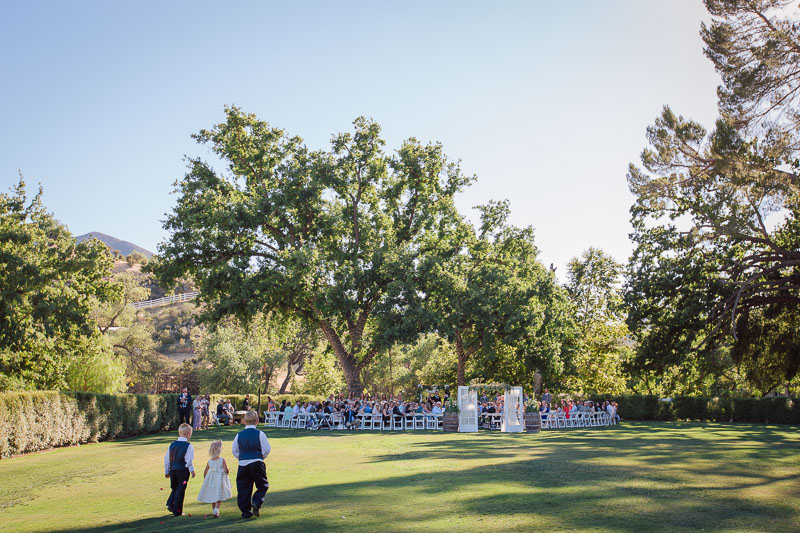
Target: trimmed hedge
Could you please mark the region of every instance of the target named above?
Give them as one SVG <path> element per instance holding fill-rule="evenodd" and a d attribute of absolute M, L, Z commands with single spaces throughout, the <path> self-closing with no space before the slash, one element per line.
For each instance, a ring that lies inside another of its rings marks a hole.
<path fill-rule="evenodd" d="M 618 402 L 620 417 L 632 420 L 691 421 L 736 422 L 782 424 L 800 424 L 800 399 L 780 397 L 768 398 L 718 398 L 683 396 L 676 396 L 669 399 L 661 399 L 657 396 L 645 395 L 633 395 L 611 396 L 593 395 L 587 398 L 594 401 L 610 400 Z"/>
<path fill-rule="evenodd" d="M 10 392 L 0 393 L 0 458 L 51 448 L 150 433 L 171 429 L 177 426 L 177 394 L 156 395 L 110 394 L 95 394 L 91 393 L 43 391 L 39 392 Z"/>

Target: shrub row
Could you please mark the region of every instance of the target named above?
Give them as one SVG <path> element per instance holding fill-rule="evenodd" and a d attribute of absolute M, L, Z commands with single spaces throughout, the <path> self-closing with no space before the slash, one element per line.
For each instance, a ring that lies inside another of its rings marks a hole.
<path fill-rule="evenodd" d="M 667 399 L 662 399 L 657 396 L 641 395 L 603 396 L 597 395 L 588 397 L 589 400 L 600 401 L 610 400 L 618 402 L 620 417 L 632 420 L 691 421 L 738 422 L 784 424 L 800 424 L 800 399 L 779 397 L 769 398 L 720 398 L 677 396 Z"/>
<path fill-rule="evenodd" d="M 0 458 L 61 446 L 72 445 L 156 432 L 174 428 L 177 424 L 177 394 L 153 395 L 107 394 L 44 391 L 40 392 L 10 392 L 0 393 Z"/>

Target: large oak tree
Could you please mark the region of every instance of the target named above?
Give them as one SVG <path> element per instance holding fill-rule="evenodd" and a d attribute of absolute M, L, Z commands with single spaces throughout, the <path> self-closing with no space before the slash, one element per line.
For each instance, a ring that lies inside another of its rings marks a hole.
<path fill-rule="evenodd" d="M 167 284 L 189 274 L 197 282 L 209 319 L 232 315 L 245 319 L 270 310 L 288 312 L 319 327 L 341 364 L 351 393 L 363 390 L 360 373 L 383 347 L 415 337 L 419 329 L 415 323 L 420 296 L 415 265 L 429 253 L 425 244 L 431 235 L 443 234 L 457 216 L 452 196 L 469 183 L 456 164 L 447 160 L 440 144 L 423 144 L 411 137 L 393 154 L 386 154 L 378 123 L 362 118 L 355 119 L 353 132 L 333 135 L 330 150 L 309 151 L 302 140 L 234 107 L 226 108 L 226 121 L 196 135 L 196 141 L 211 148 L 226 166 L 219 170 L 201 158 L 189 159 L 187 175 L 177 183 L 178 202 L 164 225 L 171 235 L 160 247 L 160 261 L 153 269 Z"/>

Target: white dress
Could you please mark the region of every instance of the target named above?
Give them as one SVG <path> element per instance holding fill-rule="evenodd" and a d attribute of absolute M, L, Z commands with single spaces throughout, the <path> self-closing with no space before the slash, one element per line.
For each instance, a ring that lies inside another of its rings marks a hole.
<path fill-rule="evenodd" d="M 205 477 L 197 498 L 199 502 L 208 503 L 213 503 L 229 499 L 232 495 L 230 478 L 223 469 L 223 458 L 209 460 L 208 464 L 209 469 Z"/>

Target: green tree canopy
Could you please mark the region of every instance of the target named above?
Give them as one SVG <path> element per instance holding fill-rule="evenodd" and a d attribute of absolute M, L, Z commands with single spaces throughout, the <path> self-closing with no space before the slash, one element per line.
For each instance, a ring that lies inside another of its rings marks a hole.
<path fill-rule="evenodd" d="M 16 387 L 35 388 L 60 388 L 68 385 L 68 376 L 73 375 L 77 361 L 86 366 L 86 354 L 96 354 L 108 362 L 100 332 L 93 318 L 92 311 L 95 300 L 106 301 L 118 293 L 119 289 L 110 279 L 112 262 L 105 245 L 93 240 L 77 243 L 68 230 L 46 211 L 41 201 L 41 189 L 31 200 L 27 198 L 24 181 L 20 179 L 19 184 L 8 193 L 0 193 L 0 388 Z M 116 385 L 115 378 L 91 381 L 111 383 L 112 390 Z"/>
<path fill-rule="evenodd" d="M 245 317 L 277 309 L 319 326 L 342 366 L 351 392 L 363 390 L 360 373 L 380 350 L 402 339 L 416 338 L 418 330 L 412 310 L 419 305 L 415 265 L 429 253 L 425 246 L 457 216 L 452 196 L 468 184 L 457 164 L 446 160 L 441 144 L 423 144 L 411 137 L 392 155 L 385 154 L 378 124 L 361 117 L 354 122 L 354 132 L 333 135 L 330 151 L 309 151 L 301 140 L 233 107 L 226 109 L 226 121 L 194 136 L 199 143 L 209 146 L 227 166 L 227 172 L 216 170 L 206 160 L 191 158 L 187 175 L 177 183 L 178 202 L 165 225 L 171 236 L 160 247 L 160 260 L 154 269 L 166 285 L 189 274 L 201 292 L 209 318 L 234 315 Z"/>
<path fill-rule="evenodd" d="M 601 250 L 591 247 L 578 258 L 572 259 L 568 266 L 568 279 L 566 287 L 572 303 L 579 336 L 578 344 L 573 365 L 574 370 L 568 380 L 570 390 L 577 392 L 602 393 L 622 393 L 626 386 L 626 379 L 623 369 L 623 364 L 629 356 L 630 348 L 625 344 L 628 331 L 625 323 L 626 315 L 623 303 L 620 284 L 623 266 Z"/>
<path fill-rule="evenodd" d="M 786 336 L 773 333 L 796 321 L 800 296 L 800 127 L 800 70 L 800 23 L 786 18 L 786 0 L 705 0 L 713 22 L 701 30 L 706 53 L 723 79 L 718 91 L 720 116 L 712 132 L 666 108 L 646 133 L 651 146 L 642 152 L 642 168 L 631 165 L 627 180 L 636 199 L 631 213 L 636 247 L 628 271 L 627 301 L 630 307 L 629 325 L 640 341 L 636 367 L 659 375 L 680 372 L 685 381 L 696 377 L 697 387 L 708 375 L 720 375 L 733 364 L 746 367 L 762 391 L 792 378 L 800 369 L 800 348 Z M 760 345 L 758 353 L 746 346 Z"/>
<path fill-rule="evenodd" d="M 557 284 L 554 273 L 546 269 L 537 259 L 538 251 L 534 243 L 532 228 L 517 228 L 508 224 L 509 207 L 507 202 L 495 202 L 478 208 L 481 212 L 481 223 L 478 229 L 465 221 L 446 235 L 437 236 L 437 242 L 430 245 L 436 252 L 422 262 L 422 277 L 425 281 L 426 304 L 439 334 L 454 345 L 457 357 L 457 384 L 466 385 L 468 364 L 473 357 L 477 357 L 476 374 L 483 379 L 507 380 L 527 384 L 531 383 L 536 369 L 544 369 L 550 374 L 551 370 L 563 368 L 563 348 L 571 323 L 566 313 L 568 306 L 565 292 Z"/>

